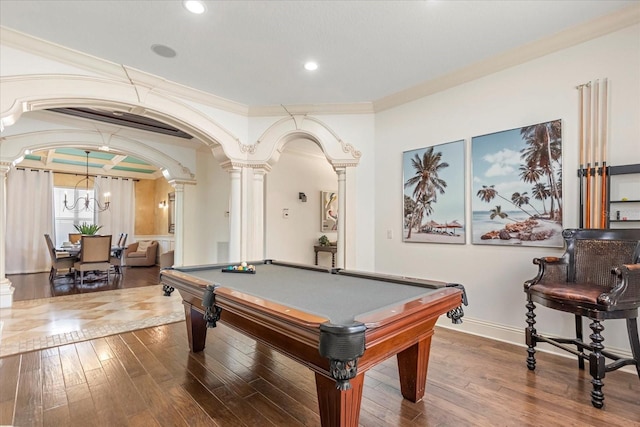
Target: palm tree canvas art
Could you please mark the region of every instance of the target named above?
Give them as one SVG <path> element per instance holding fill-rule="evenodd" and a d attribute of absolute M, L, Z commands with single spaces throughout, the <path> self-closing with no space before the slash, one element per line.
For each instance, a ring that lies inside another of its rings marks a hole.
<path fill-rule="evenodd" d="M 464 140 L 403 152 L 403 179 L 404 193 L 403 216 L 403 240 L 407 242 L 449 243 L 465 244 L 465 198 L 464 175 L 465 166 L 464 159 Z"/>
<path fill-rule="evenodd" d="M 472 168 L 473 172 L 472 195 L 472 243 L 486 244 L 563 247 L 562 230 L 562 126 L 561 119 L 537 124 L 472 138 Z"/>

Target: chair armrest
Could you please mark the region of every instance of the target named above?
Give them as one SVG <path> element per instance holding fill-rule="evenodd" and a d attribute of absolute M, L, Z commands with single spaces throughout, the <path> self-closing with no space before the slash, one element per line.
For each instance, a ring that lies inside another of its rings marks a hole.
<path fill-rule="evenodd" d="M 125 249 L 125 256 L 126 256 L 131 252 L 136 252 L 138 247 L 138 243 L 136 242 L 128 245 Z"/>
<path fill-rule="evenodd" d="M 170 268 L 173 266 L 174 262 L 174 252 L 175 251 L 171 250 L 169 251 L 161 254 L 160 257 L 160 269 Z"/>
<path fill-rule="evenodd" d="M 526 292 L 531 286 L 532 286 L 538 283 L 551 282 L 557 283 L 567 281 L 567 272 L 568 264 L 564 258 L 554 257 L 533 258 L 533 264 L 538 265 L 538 274 L 532 279 L 525 281 L 524 286 Z"/>
<path fill-rule="evenodd" d="M 146 250 L 146 257 L 158 255 L 157 254 L 158 243 L 154 242 L 148 246 Z"/>
<path fill-rule="evenodd" d="M 609 292 L 601 294 L 598 298 L 598 302 L 610 306 L 616 306 L 620 305 L 632 307 L 640 307 L 640 264 L 625 264 L 612 269 L 612 274 L 616 275 L 616 284 Z"/>

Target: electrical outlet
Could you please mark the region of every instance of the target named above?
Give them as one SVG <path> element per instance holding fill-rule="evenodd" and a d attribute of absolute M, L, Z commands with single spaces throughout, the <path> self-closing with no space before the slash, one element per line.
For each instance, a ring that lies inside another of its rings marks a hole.
<path fill-rule="evenodd" d="M 391 230 L 387 230 L 387 239 L 393 239 L 393 231 Z"/>
<path fill-rule="evenodd" d="M 289 210 L 288 208 L 284 208 L 282 211 L 282 215 L 284 219 L 288 219 L 289 217 Z"/>

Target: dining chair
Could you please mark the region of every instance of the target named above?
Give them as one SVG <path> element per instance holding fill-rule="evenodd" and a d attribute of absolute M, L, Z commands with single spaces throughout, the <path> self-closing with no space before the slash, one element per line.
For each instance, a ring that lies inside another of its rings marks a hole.
<path fill-rule="evenodd" d="M 45 239 L 47 244 L 52 264 L 49 277 L 50 281 L 53 281 L 57 276 L 58 278 L 57 271 L 60 270 L 67 270 L 71 271 L 77 258 L 78 257 L 72 256 L 67 252 L 61 251 L 56 251 L 55 247 L 49 234 L 44 234 Z"/>
<path fill-rule="evenodd" d="M 77 282 L 78 273 L 80 273 L 81 285 L 84 283 L 84 273 L 90 271 L 106 271 L 107 275 L 107 281 L 109 281 L 109 276 L 111 265 L 110 261 L 111 251 L 111 235 L 95 235 L 89 236 L 83 235 L 81 238 L 81 244 L 82 248 L 80 256 L 80 260 L 74 263 L 75 274 L 74 283 Z"/>
<path fill-rule="evenodd" d="M 112 248 L 112 254 L 111 252 L 110 262 L 113 267 L 116 274 L 121 274 L 124 263 L 124 255 L 128 233 L 121 233 L 118 242 L 117 246 Z"/>

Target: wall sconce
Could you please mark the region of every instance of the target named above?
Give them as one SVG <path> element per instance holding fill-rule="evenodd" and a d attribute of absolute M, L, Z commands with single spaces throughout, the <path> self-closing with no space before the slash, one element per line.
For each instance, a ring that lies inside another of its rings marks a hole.
<path fill-rule="evenodd" d="M 159 203 L 158 207 L 162 209 L 166 209 L 167 208 L 167 204 L 166 200 L 164 200 Z"/>
<path fill-rule="evenodd" d="M 299 200 L 303 201 L 301 202 L 305 202 L 307 201 L 307 197 L 305 193 L 303 192 L 299 192 Z"/>

